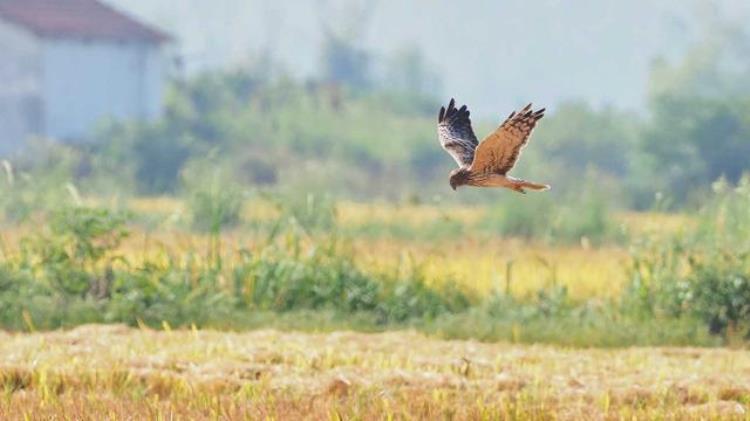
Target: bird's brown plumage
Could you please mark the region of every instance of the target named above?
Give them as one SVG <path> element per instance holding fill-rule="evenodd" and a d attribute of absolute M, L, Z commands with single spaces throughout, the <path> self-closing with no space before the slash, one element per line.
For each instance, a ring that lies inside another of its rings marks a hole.
<path fill-rule="evenodd" d="M 522 150 L 526 145 L 536 124 L 544 115 L 544 109 L 533 111 L 530 104 L 518 113 L 514 112 L 492 133 L 487 136 L 478 146 L 470 169 L 475 172 L 491 172 L 499 174 L 507 174 L 517 162 Z"/>
<path fill-rule="evenodd" d="M 545 109 L 533 111 L 531 103 L 518 112 L 513 112 L 498 128 L 479 143 L 471 126 L 470 113 L 465 105 L 458 109 L 455 108 L 455 100 L 451 99 L 447 108 L 442 107 L 438 117 L 438 135 L 442 147 L 455 159 L 460 167 L 451 174 L 451 186 L 455 188 L 465 184 L 483 187 L 507 187 L 524 194 L 524 188 L 536 190 L 546 190 L 550 186 L 528 182 L 507 176 L 508 172 L 515 166 L 537 123 L 544 115 Z"/>

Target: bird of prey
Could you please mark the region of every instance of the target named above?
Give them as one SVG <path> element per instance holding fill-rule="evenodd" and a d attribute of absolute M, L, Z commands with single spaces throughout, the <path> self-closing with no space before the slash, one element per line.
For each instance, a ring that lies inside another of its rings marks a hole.
<path fill-rule="evenodd" d="M 438 118 L 438 135 L 441 145 L 458 163 L 459 167 L 450 173 L 450 184 L 453 189 L 463 185 L 482 187 L 505 187 L 520 193 L 526 193 L 525 189 L 541 191 L 549 189 L 548 185 L 535 183 L 509 176 L 508 172 L 514 167 L 536 124 L 544 115 L 545 108 L 534 112 L 531 103 L 518 112 L 513 112 L 496 130 L 479 143 L 471 126 L 470 113 L 465 105 L 458 109 L 454 106 L 456 101 L 452 98 L 447 108 L 441 107 Z"/>

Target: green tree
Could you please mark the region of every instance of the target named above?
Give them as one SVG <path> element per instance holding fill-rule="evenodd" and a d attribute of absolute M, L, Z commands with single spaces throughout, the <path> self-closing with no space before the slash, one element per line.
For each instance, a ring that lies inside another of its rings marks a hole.
<path fill-rule="evenodd" d="M 683 203 L 698 192 L 707 190 L 711 182 L 723 176 L 733 183 L 739 180 L 743 172 L 750 168 L 750 86 L 747 82 L 750 78 L 750 41 L 744 33 L 731 28 L 727 29 L 718 28 L 709 39 L 691 49 L 680 62 L 672 65 L 661 59 L 653 66 L 649 90 L 651 119 L 644 129 L 640 147 L 644 155 L 645 177 L 655 189 L 668 191 L 672 198 Z"/>

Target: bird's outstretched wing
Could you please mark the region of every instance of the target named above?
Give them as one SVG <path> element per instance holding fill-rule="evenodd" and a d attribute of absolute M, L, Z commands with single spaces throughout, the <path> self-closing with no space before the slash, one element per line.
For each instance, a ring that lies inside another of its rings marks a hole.
<path fill-rule="evenodd" d="M 520 111 L 511 113 L 509 117 L 492 133 L 485 138 L 477 147 L 471 167 L 472 172 L 506 174 L 514 167 L 536 124 L 544 115 L 545 109 L 534 111 L 530 103 Z"/>
<path fill-rule="evenodd" d="M 438 135 L 441 145 L 456 161 L 460 167 L 468 167 L 473 162 L 475 150 L 478 144 L 478 141 L 471 126 L 470 113 L 465 105 L 458 109 L 455 108 L 455 100 L 451 99 L 447 109 L 445 107 L 441 107 L 438 120 Z"/>

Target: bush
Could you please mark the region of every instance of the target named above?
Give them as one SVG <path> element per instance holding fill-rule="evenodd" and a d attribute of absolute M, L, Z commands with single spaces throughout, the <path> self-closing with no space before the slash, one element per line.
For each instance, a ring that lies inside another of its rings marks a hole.
<path fill-rule="evenodd" d="M 42 233 L 26 242 L 23 250 L 25 259 L 24 266 L 33 271 L 39 280 L 64 296 L 84 297 L 89 294 L 98 295 L 107 295 L 109 277 L 107 271 L 111 270 L 112 261 L 118 258 L 111 254 L 128 234 L 124 227 L 127 216 L 113 213 L 106 210 L 76 207 L 63 209 L 52 213 L 50 217 L 50 233 Z"/>
<path fill-rule="evenodd" d="M 470 298 L 463 292 L 450 288 L 440 290 L 426 285 L 420 272 L 416 269 L 408 271 L 405 276 L 379 275 L 367 274 L 353 265 L 351 255 L 333 243 L 321 242 L 310 255 L 300 256 L 293 252 L 300 247 L 296 242 L 300 240 L 292 235 L 292 240 L 286 242 L 288 248 L 269 247 L 259 254 L 245 253 L 245 261 L 234 269 L 235 289 L 245 305 L 257 309 L 284 312 L 303 309 L 320 310 L 327 309 L 346 314 L 368 312 L 376 316 L 378 323 L 385 324 L 423 318 L 430 318 L 445 313 L 462 311 L 469 306 Z"/>
<path fill-rule="evenodd" d="M 692 306 L 692 310 L 699 317 L 707 323 L 711 332 L 716 333 L 725 332 L 734 333 L 744 329 L 750 339 L 750 254 L 746 252 L 741 254 L 732 255 L 725 252 L 709 255 L 700 260 L 693 255 L 690 264 L 691 275 L 687 279 L 686 290 L 681 294 L 684 298 L 684 305 Z"/>
<path fill-rule="evenodd" d="M 647 242 L 635 251 L 631 273 L 631 282 L 628 298 L 648 313 L 664 313 L 672 315 L 686 314 L 701 319 L 712 333 L 730 334 L 750 330 L 750 239 L 747 235 L 750 231 L 750 178 L 745 177 L 736 188 L 731 188 L 723 181 L 716 183 L 714 196 L 698 215 L 698 227 L 693 231 Z"/>

